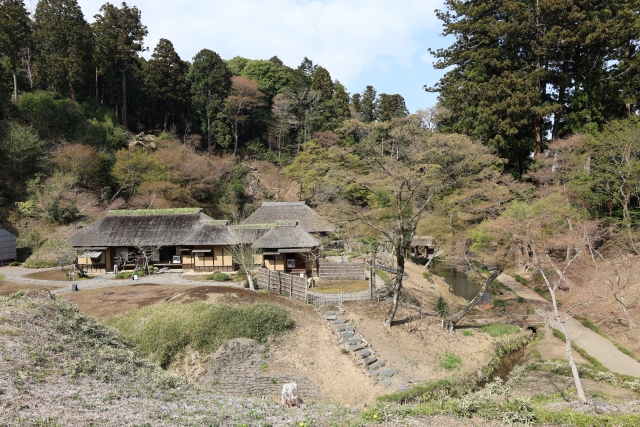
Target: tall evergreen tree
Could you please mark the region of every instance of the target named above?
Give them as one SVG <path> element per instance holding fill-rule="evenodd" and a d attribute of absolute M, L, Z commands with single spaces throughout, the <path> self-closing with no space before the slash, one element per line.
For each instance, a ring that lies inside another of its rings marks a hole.
<path fill-rule="evenodd" d="M 352 104 L 354 108 L 360 115 L 361 120 L 368 123 L 373 122 L 377 120 L 376 107 L 377 93 L 374 87 L 369 85 L 365 89 L 361 94 L 354 94 L 352 98 Z"/>
<path fill-rule="evenodd" d="M 188 78 L 191 87 L 192 101 L 193 106 L 203 119 L 202 128 L 207 134 L 207 146 L 210 150 L 212 141 L 212 125 L 219 115 L 224 112 L 225 103 L 225 99 L 229 96 L 231 88 L 231 73 L 224 62 L 217 53 L 207 49 L 202 49 L 193 59 L 193 63 L 189 69 Z"/>
<path fill-rule="evenodd" d="M 147 28 L 141 23 L 141 13 L 135 6 L 129 7 L 124 1 L 120 8 L 108 3 L 104 4 L 100 9 L 101 14 L 95 15 L 95 21 L 92 26 L 96 39 L 96 86 L 99 73 L 107 77 L 107 89 L 115 101 L 119 86 L 121 86 L 121 101 L 122 121 L 123 127 L 128 128 L 127 73 L 137 66 L 139 53 L 145 50 L 143 43 L 144 38 L 148 33 Z M 116 75 L 120 75 L 120 85 L 116 79 Z M 96 87 L 96 97 L 99 91 Z"/>
<path fill-rule="evenodd" d="M 21 59 L 21 50 L 28 45 L 31 37 L 31 22 L 29 18 L 29 14 L 22 0 L 2 0 L 0 3 L 0 51 L 5 57 L 13 76 L 14 97 L 14 101 L 18 101 L 17 69 Z"/>
<path fill-rule="evenodd" d="M 66 85 L 72 99 L 75 99 L 81 84 L 85 82 L 91 65 L 93 42 L 92 32 L 76 0 L 40 0 L 37 5 L 35 13 L 35 23 L 34 34 L 36 53 L 36 62 L 35 71 L 36 79 L 42 84 L 59 92 Z"/>
<path fill-rule="evenodd" d="M 392 118 L 398 118 L 407 116 L 409 113 L 404 98 L 398 94 L 391 95 L 383 93 L 379 95 L 376 106 L 377 116 L 380 121 L 391 121 Z"/>
<path fill-rule="evenodd" d="M 147 77 L 147 84 L 150 94 L 155 101 L 158 109 L 163 112 L 164 117 L 163 122 L 163 130 L 168 131 L 168 120 L 169 114 L 172 114 L 174 123 L 175 123 L 180 111 L 186 104 L 188 100 L 188 87 L 186 82 L 187 66 L 185 62 L 181 60 L 170 41 L 166 39 L 160 39 L 153 52 L 152 57 L 149 61 L 149 73 Z"/>
<path fill-rule="evenodd" d="M 440 105 L 452 113 L 447 122 L 440 125 L 442 130 L 463 133 L 496 147 L 501 155 L 510 159 L 513 166 L 522 171 L 524 162 L 532 152 L 537 155 L 544 147 L 544 137 L 550 129 L 553 139 L 565 132 L 592 130 L 607 120 L 624 113 L 624 102 L 616 75 L 622 75 L 615 70 L 621 65 L 629 66 L 630 62 L 621 61 L 621 53 L 638 44 L 638 33 L 631 30 L 622 31 L 621 26 L 638 26 L 637 0 L 606 0 L 593 1 L 571 0 L 556 1 L 546 0 L 445 0 L 447 10 L 436 12 L 444 24 L 444 34 L 454 36 L 455 40 L 451 47 L 433 52 L 438 59 L 437 68 L 451 68 L 437 84 L 427 90 L 439 93 Z"/>
<path fill-rule="evenodd" d="M 312 79 L 311 89 L 320 93 L 321 101 L 326 102 L 332 99 L 334 91 L 333 83 L 329 72 L 325 68 L 321 67 L 317 67 Z"/>

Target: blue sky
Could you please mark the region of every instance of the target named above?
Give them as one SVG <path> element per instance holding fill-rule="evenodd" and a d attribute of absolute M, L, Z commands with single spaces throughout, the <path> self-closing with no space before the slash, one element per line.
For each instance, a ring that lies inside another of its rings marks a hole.
<path fill-rule="evenodd" d="M 442 0 L 271 0 L 267 1 L 245 0 L 189 0 L 181 2 L 161 0 L 138 0 L 127 4 L 136 5 L 142 12 L 142 19 L 150 33 L 144 42 L 151 52 L 161 37 L 171 40 L 182 59 L 190 60 L 201 49 L 206 48 L 216 51 L 226 60 L 238 55 L 254 59 L 267 59 L 276 55 L 288 65 L 295 68 L 305 56 L 328 69 L 332 77 L 345 85 L 350 93 L 360 92 L 369 84 L 374 86 L 378 93 L 400 94 L 404 96 L 410 111 L 435 105 L 437 95 L 424 92 L 422 86 L 435 84 L 443 73 L 433 68 L 428 48 L 446 47 L 447 40 L 440 36 L 442 26 L 434 14 L 434 10 L 442 7 Z M 91 22 L 105 0 L 78 0 L 87 20 Z"/>

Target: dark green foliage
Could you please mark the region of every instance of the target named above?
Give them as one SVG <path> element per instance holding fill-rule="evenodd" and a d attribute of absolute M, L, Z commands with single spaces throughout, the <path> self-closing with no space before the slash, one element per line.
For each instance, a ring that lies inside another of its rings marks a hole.
<path fill-rule="evenodd" d="M 450 309 L 448 304 L 441 295 L 440 295 L 436 304 L 435 309 L 441 317 L 447 317 L 450 313 Z"/>
<path fill-rule="evenodd" d="M 76 94 L 83 90 L 83 84 L 88 76 L 91 64 L 93 39 L 91 29 L 85 19 L 81 9 L 75 0 L 42 0 L 37 3 L 35 14 L 35 24 L 33 36 L 36 48 L 36 59 L 35 74 L 37 79 L 45 88 L 49 88 L 59 93 L 68 93 L 72 99 L 76 99 Z"/>
<path fill-rule="evenodd" d="M 406 106 L 404 98 L 398 94 L 391 95 L 383 93 L 378 96 L 376 110 L 377 118 L 382 121 L 390 121 L 394 118 L 399 118 L 407 116 L 409 112 Z"/>
<path fill-rule="evenodd" d="M 330 101 L 333 97 L 334 91 L 333 83 L 331 77 L 329 73 L 325 68 L 321 67 L 317 67 L 313 76 L 311 85 L 311 89 L 320 93 L 321 101 L 324 102 Z"/>
<path fill-rule="evenodd" d="M 193 58 L 193 62 L 189 70 L 187 78 L 192 94 L 191 101 L 201 120 L 201 129 L 207 136 L 207 148 L 211 148 L 212 140 L 212 135 L 216 137 L 216 142 L 223 146 L 229 145 L 215 129 L 218 115 L 222 114 L 224 110 L 224 101 L 231 91 L 231 73 L 225 63 L 217 53 L 207 49 L 203 49 Z M 222 126 L 221 122 L 216 126 Z"/>
<path fill-rule="evenodd" d="M 4 56 L 8 66 L 14 76 L 14 100 L 17 100 L 18 95 L 17 80 L 16 72 L 21 60 L 21 51 L 30 44 L 32 29 L 32 24 L 29 18 L 29 14 L 22 0 L 5 0 L 0 3 L 0 51 Z"/>
<path fill-rule="evenodd" d="M 72 200 L 62 201 L 59 199 L 55 199 L 47 209 L 47 215 L 53 220 L 62 224 L 68 224 L 76 220 L 79 215 L 79 211 L 76 206 L 75 202 Z"/>
<path fill-rule="evenodd" d="M 188 346 L 198 351 L 211 353 L 228 340 L 236 338 L 250 338 L 264 344 L 269 336 L 281 333 L 291 328 L 293 324 L 284 308 L 271 304 L 256 304 L 238 307 L 220 304 L 214 305 L 199 302 L 187 304 L 169 304 L 155 305 L 132 311 L 108 320 L 108 324 L 118 329 L 126 336 L 134 341 L 142 353 L 158 361 L 161 366 L 165 368 Z M 144 322 L 139 321 L 144 318 Z"/>
<path fill-rule="evenodd" d="M 217 272 L 210 274 L 203 277 L 207 280 L 212 280 L 218 282 L 222 282 L 229 281 L 230 279 L 229 275 L 226 274 L 221 272 Z"/>

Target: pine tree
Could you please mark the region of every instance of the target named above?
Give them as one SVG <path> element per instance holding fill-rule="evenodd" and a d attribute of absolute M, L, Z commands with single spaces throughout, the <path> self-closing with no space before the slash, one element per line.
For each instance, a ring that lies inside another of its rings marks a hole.
<path fill-rule="evenodd" d="M 14 97 L 14 101 L 18 101 L 17 69 L 21 59 L 20 55 L 23 48 L 27 46 L 31 38 L 31 22 L 29 18 L 29 14 L 22 0 L 5 0 L 0 2 L 0 51 L 5 57 L 13 76 Z"/>
<path fill-rule="evenodd" d="M 125 128 L 129 127 L 128 121 L 127 96 L 127 74 L 138 65 L 138 53 L 144 51 L 143 39 L 148 33 L 147 28 L 141 23 L 141 13 L 135 6 L 129 7 L 124 1 L 119 9 L 108 2 L 100 8 L 101 14 L 95 15 L 95 21 L 92 26 L 96 39 L 95 57 L 96 61 L 96 86 L 98 82 L 98 75 L 106 76 L 107 84 L 106 91 L 110 94 L 113 100 L 117 99 L 117 93 L 121 92 L 122 123 Z M 98 96 L 98 87 L 96 87 L 96 96 Z"/>
<path fill-rule="evenodd" d="M 224 62 L 217 53 L 207 49 L 202 49 L 193 59 L 193 63 L 189 70 L 188 79 L 191 87 L 192 101 L 194 107 L 203 119 L 203 129 L 207 134 L 207 148 L 211 149 L 212 137 L 212 123 L 216 120 L 217 116 L 224 111 L 224 102 L 231 90 L 231 73 Z"/>
<path fill-rule="evenodd" d="M 181 109 L 186 103 L 188 99 L 188 87 L 186 81 L 187 66 L 180 58 L 170 41 L 166 39 L 160 39 L 153 52 L 152 57 L 149 61 L 149 73 L 147 76 L 147 86 L 151 96 L 156 101 L 157 109 L 163 112 L 164 117 L 163 122 L 163 127 L 164 131 L 168 131 L 168 117 L 171 112 L 174 122 L 176 122 L 176 117 Z"/>
<path fill-rule="evenodd" d="M 325 68 L 321 67 L 317 67 L 312 79 L 311 89 L 320 93 L 321 101 L 326 102 L 332 99 L 334 91 L 333 83 L 331 77 L 329 73 Z"/>
<path fill-rule="evenodd" d="M 36 80 L 45 86 L 60 92 L 64 86 L 68 87 L 71 98 L 75 100 L 81 84 L 85 82 L 91 65 L 93 42 L 92 33 L 76 0 L 40 0 L 37 5 L 35 13 L 35 22 L 34 35 L 36 50 L 36 61 L 35 72 Z"/>

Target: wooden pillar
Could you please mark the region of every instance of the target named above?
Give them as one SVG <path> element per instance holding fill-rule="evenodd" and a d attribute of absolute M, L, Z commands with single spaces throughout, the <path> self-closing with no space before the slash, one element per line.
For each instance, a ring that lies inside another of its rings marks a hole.
<path fill-rule="evenodd" d="M 290 290 L 289 294 L 290 298 L 293 298 L 293 275 L 290 275 Z"/>

